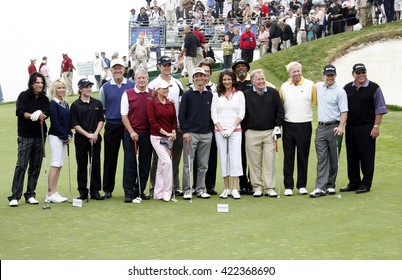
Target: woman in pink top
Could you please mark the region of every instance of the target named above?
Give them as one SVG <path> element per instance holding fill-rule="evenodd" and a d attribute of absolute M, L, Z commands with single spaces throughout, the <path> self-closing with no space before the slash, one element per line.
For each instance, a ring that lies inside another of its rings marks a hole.
<path fill-rule="evenodd" d="M 215 133 L 216 141 L 220 158 L 221 172 L 224 182 L 224 190 L 220 197 L 225 198 L 231 196 L 236 199 L 241 199 L 240 195 L 238 191 L 239 180 L 239 176 L 243 175 L 241 155 L 241 147 L 242 137 L 240 124 L 244 117 L 245 113 L 245 99 L 242 91 L 236 90 L 236 77 L 234 73 L 230 71 L 222 71 L 220 75 L 216 93 L 214 93 L 211 108 L 211 117 L 215 126 Z M 230 186 L 230 177 L 232 180 L 232 186 Z"/>
<path fill-rule="evenodd" d="M 269 47 L 269 32 L 266 28 L 264 24 L 263 23 L 260 27 L 259 37 L 258 38 L 260 45 L 259 44 L 260 53 L 260 57 L 266 55 Z"/>
<path fill-rule="evenodd" d="M 151 143 L 158 156 L 158 162 L 155 181 L 154 192 L 154 199 L 162 199 L 167 202 L 170 201 L 172 192 L 173 182 L 173 171 L 171 155 L 171 148 L 176 137 L 177 124 L 176 117 L 175 106 L 167 97 L 169 91 L 168 90 L 172 85 L 164 80 L 160 80 L 155 86 L 153 94 L 154 96 L 147 106 L 147 113 L 150 125 Z"/>

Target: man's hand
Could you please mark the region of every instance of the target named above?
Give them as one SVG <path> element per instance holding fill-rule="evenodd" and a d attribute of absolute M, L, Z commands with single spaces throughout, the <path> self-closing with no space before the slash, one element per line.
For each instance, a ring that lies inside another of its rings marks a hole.
<path fill-rule="evenodd" d="M 273 129 L 272 136 L 275 142 L 276 141 L 281 137 L 281 132 L 279 127 L 277 126 Z"/>

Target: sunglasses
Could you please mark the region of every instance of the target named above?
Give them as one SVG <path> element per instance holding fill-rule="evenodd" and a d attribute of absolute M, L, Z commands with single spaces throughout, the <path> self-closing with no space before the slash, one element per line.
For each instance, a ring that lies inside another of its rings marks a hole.
<path fill-rule="evenodd" d="M 358 71 L 354 73 L 357 75 L 366 74 L 366 71 Z"/>

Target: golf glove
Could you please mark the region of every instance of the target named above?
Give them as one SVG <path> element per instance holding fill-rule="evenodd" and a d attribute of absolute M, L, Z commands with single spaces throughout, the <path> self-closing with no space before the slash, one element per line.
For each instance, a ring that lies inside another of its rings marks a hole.
<path fill-rule="evenodd" d="M 39 110 L 35 111 L 35 112 L 31 114 L 31 121 L 37 121 L 42 113 L 42 111 L 40 110 Z"/>
<path fill-rule="evenodd" d="M 231 126 L 222 133 L 222 135 L 224 138 L 228 138 L 236 128 L 236 127 L 233 123 Z"/>
<path fill-rule="evenodd" d="M 276 141 L 281 137 L 281 132 L 279 127 L 277 126 L 273 129 L 272 136 L 275 142 Z"/>

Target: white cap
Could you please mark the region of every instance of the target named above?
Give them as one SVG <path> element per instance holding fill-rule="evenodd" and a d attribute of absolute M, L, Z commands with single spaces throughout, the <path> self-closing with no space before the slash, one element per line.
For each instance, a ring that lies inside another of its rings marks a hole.
<path fill-rule="evenodd" d="M 120 65 L 124 67 L 125 65 L 124 61 L 121 59 L 113 59 L 111 62 L 111 68 L 112 68 L 116 65 Z"/>
<path fill-rule="evenodd" d="M 192 77 L 193 76 L 198 73 L 200 73 L 204 75 L 206 75 L 205 71 L 204 69 L 200 67 L 196 67 L 196 69 L 195 67 L 193 73 Z"/>
<path fill-rule="evenodd" d="M 154 90 L 161 89 L 161 88 L 166 89 L 164 88 L 172 87 L 172 84 L 168 83 L 168 82 L 162 79 L 159 79 L 155 85 Z"/>
<path fill-rule="evenodd" d="M 247 29 L 249 29 L 251 27 L 250 24 L 246 24 L 245 27 Z"/>

